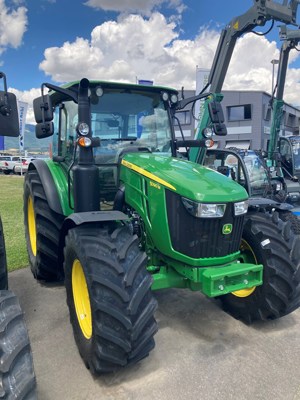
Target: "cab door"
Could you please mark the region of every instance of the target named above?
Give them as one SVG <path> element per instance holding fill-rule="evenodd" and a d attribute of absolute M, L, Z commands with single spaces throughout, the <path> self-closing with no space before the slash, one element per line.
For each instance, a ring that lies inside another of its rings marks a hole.
<path fill-rule="evenodd" d="M 284 176 L 290 177 L 295 175 L 294 174 L 293 159 L 292 150 L 290 142 L 287 138 L 281 137 L 279 140 L 279 152 L 281 156 L 282 169 L 283 169 Z"/>

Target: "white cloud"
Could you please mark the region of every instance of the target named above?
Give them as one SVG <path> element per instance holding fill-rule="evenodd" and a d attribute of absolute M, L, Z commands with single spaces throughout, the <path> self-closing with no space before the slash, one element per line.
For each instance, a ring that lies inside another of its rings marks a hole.
<path fill-rule="evenodd" d="M 249 34 L 238 40 L 235 51 L 233 55 L 231 64 L 228 70 L 228 73 L 224 83 L 224 89 L 229 90 L 262 90 L 271 93 L 272 83 L 272 71 L 273 67 L 271 63 L 272 59 L 279 59 L 279 51 L 274 41 L 270 42 L 264 37 Z M 284 94 L 284 100 L 295 105 L 300 105 L 298 93 L 300 89 L 300 69 L 289 68 L 287 72 Z M 289 58 L 289 65 L 299 57 L 298 51 L 291 50 Z M 275 82 L 278 67 L 276 64 L 275 69 Z"/>
<path fill-rule="evenodd" d="M 39 88 L 33 88 L 29 90 L 25 91 L 21 91 L 17 89 L 11 88 L 9 88 L 8 91 L 14 93 L 16 96 L 18 101 L 19 100 L 28 103 L 28 109 L 26 117 L 26 123 L 29 124 L 35 124 L 35 122 L 32 103 L 34 99 L 40 96 L 41 96 L 41 89 Z"/>
<path fill-rule="evenodd" d="M 138 15 L 124 15 L 117 21 L 108 21 L 94 28 L 89 39 L 78 38 L 73 42 L 66 42 L 60 47 L 46 48 L 40 68 L 56 82 L 63 82 L 83 78 L 135 82 L 137 77 L 141 79 L 153 79 L 155 84 L 174 87 L 179 89 L 183 86 L 187 89 L 195 89 L 196 64 L 202 68 L 210 68 L 213 60 L 219 37 L 219 32 L 204 27 L 193 40 L 184 40 L 180 39 L 175 21 L 168 22 L 162 14 L 157 12 L 152 14 L 150 18 L 144 18 Z M 272 66 L 270 60 L 279 58 L 279 51 L 274 41 L 270 41 L 266 38 L 248 34 L 238 40 L 223 88 L 227 90 L 256 90 L 271 91 Z M 300 88 L 300 70 L 294 68 L 288 71 L 285 93 L 285 100 L 292 103 L 300 103 L 297 98 Z M 290 57 L 291 62 L 299 56 L 296 51 L 292 51 Z"/>
<path fill-rule="evenodd" d="M 92 31 L 90 41 L 78 37 L 73 43 L 67 42 L 61 47 L 53 47 L 45 50 L 45 58 L 39 67 L 56 81 L 61 82 L 80 78 L 84 75 L 91 79 L 108 79 L 122 80 L 134 82 L 137 76 L 144 79 L 146 75 L 154 78 L 159 70 L 164 67 L 169 58 L 166 49 L 170 42 L 176 38 L 175 23 L 168 23 L 162 14 L 155 13 L 148 20 L 136 15 L 130 15 L 123 18 L 118 22 L 108 21 L 97 27 Z"/>
<path fill-rule="evenodd" d="M 22 6 L 12 10 L 7 7 L 4 0 L 0 0 L 0 55 L 9 46 L 16 48 L 21 45 L 24 32 L 26 31 L 28 22 L 27 17 L 27 9 Z"/>
<path fill-rule="evenodd" d="M 185 7 L 181 0 L 126 0 L 89 0 L 83 4 L 93 8 L 106 11 L 112 11 L 124 13 L 137 12 L 141 14 L 148 15 L 154 10 L 152 9 L 158 8 L 164 4 L 165 5 L 171 8 L 175 8 L 178 13 L 182 13 Z"/>

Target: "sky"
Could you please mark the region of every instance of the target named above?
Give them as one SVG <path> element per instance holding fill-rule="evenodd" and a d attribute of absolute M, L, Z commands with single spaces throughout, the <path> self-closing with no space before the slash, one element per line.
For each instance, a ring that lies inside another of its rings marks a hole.
<path fill-rule="evenodd" d="M 199 0 L 0 0 L 0 70 L 6 73 L 9 89 L 15 93 L 18 99 L 29 103 L 27 123 L 34 123 L 31 100 L 40 95 L 40 87 L 43 82 L 50 82 L 58 85 L 85 77 L 92 79 L 134 82 L 138 79 L 151 79 L 158 85 L 170 86 L 179 89 L 183 86 L 187 89 L 195 89 L 196 67 L 210 69 L 221 31 L 233 18 L 246 12 L 253 4 L 253 0 L 217 0 L 211 1 Z M 275 23 L 272 31 L 266 36 L 259 36 L 249 33 L 238 39 L 223 87 L 224 90 L 258 90 L 271 91 L 272 69 L 271 59 L 278 59 L 280 46 L 278 23 Z M 290 60 L 285 89 L 285 101 L 299 106 L 298 94 L 300 90 L 300 53 L 295 50 L 290 53 Z M 259 31 L 266 32 L 271 25 L 268 21 Z M 300 5 L 297 21 L 300 25 Z"/>

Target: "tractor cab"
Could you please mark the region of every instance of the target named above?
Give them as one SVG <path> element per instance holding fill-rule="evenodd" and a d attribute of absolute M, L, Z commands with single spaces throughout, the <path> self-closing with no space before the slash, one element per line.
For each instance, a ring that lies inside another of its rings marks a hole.
<path fill-rule="evenodd" d="M 294 176 L 300 178 L 300 136 L 292 136 L 288 137 L 280 137 L 279 142 L 279 151 L 281 155 L 281 162 L 283 170 L 283 173 L 289 177 Z"/>
<path fill-rule="evenodd" d="M 170 101 L 177 102 L 177 91 L 160 87 L 136 85 L 96 81 L 98 82 L 89 82 L 88 95 L 90 112 L 88 116 L 90 131 L 85 131 L 85 125 L 79 122 L 83 120 L 79 115 L 77 102 L 63 92 L 51 92 L 49 97 L 44 96 L 51 104 L 54 110 L 53 126 L 45 134 L 45 129 L 41 129 L 41 123 L 37 125 L 37 136 L 40 137 L 51 134 L 54 130 L 52 151 L 54 161 L 59 162 L 64 169 L 70 176 L 70 180 L 72 186 L 72 173 L 69 174 L 70 169 L 79 162 L 79 147 L 87 152 L 91 149 L 92 155 L 88 162 L 93 162 L 97 167 L 99 175 L 99 183 L 100 201 L 106 204 L 106 208 L 111 206 L 119 186 L 119 168 L 121 159 L 126 153 L 143 152 L 171 156 L 172 134 L 172 128 L 170 110 Z M 69 84 L 64 90 L 68 92 L 78 90 L 78 82 Z M 36 107 L 39 111 L 40 101 Z M 51 114 L 49 119 L 53 119 Z M 80 135 L 81 140 L 77 140 Z"/>
<path fill-rule="evenodd" d="M 281 163 L 281 168 L 284 179 L 287 189 L 288 197 L 288 201 L 294 204 L 299 203 L 300 199 L 300 189 L 299 185 L 300 173 L 300 136 L 291 136 L 289 137 L 280 137 L 278 141 L 278 147 L 279 159 Z"/>
<path fill-rule="evenodd" d="M 120 186 L 120 171 L 121 161 L 127 153 L 146 153 L 159 156 L 177 157 L 179 147 L 209 146 L 212 140 L 206 139 L 195 141 L 178 140 L 175 136 L 173 118 L 177 109 L 199 97 L 178 101 L 178 91 L 170 88 L 99 81 L 89 81 L 85 79 L 79 82 L 73 82 L 60 88 L 50 84 L 45 84 L 52 91 L 48 94 L 44 94 L 39 98 L 35 99 L 34 106 L 36 122 L 36 137 L 41 138 L 53 135 L 53 144 L 52 151 L 53 161 L 60 163 L 68 178 L 69 192 L 69 204 L 73 205 L 72 195 L 74 182 L 80 182 L 79 195 L 79 203 L 85 203 L 85 199 L 90 197 L 86 191 L 90 190 L 90 196 L 93 200 L 93 206 L 79 207 L 80 211 L 84 209 L 98 209 L 99 197 L 96 193 L 100 193 L 100 202 L 107 209 L 113 209 L 116 194 Z M 213 129 L 221 131 L 224 135 L 224 126 L 221 111 L 212 100 L 210 109 L 212 115 Z M 203 93 L 199 99 L 208 95 Z M 80 175 L 73 179 L 76 172 Z M 84 177 L 87 172 L 89 181 Z"/>

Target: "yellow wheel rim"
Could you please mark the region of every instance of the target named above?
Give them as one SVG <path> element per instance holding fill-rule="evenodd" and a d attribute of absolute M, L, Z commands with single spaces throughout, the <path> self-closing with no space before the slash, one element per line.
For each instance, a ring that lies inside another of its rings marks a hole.
<path fill-rule="evenodd" d="M 82 333 L 86 339 L 90 339 L 92 335 L 92 321 L 90 301 L 87 285 L 83 269 L 80 262 L 77 258 L 73 263 L 72 270 L 72 286 L 74 303 L 78 321 L 79 325 L 81 329 Z"/>
<path fill-rule="evenodd" d="M 257 264 L 257 260 L 253 251 L 250 245 L 243 239 L 242 240 L 240 250 L 241 250 L 245 262 L 251 262 Z M 255 291 L 256 287 L 255 286 L 253 287 L 244 289 L 232 292 L 233 295 L 237 297 L 244 298 L 249 296 Z"/>
<path fill-rule="evenodd" d="M 33 202 L 31 197 L 30 195 L 28 199 L 27 210 L 28 230 L 31 249 L 31 250 L 34 256 L 36 256 L 37 251 L 37 247 L 36 228 L 36 224 L 34 210 Z"/>

